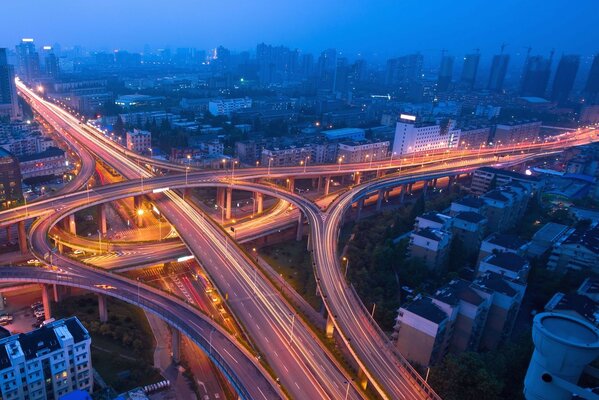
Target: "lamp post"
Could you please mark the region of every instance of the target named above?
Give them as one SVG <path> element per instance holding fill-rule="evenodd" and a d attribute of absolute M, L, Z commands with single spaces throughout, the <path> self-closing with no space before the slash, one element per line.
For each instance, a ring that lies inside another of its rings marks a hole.
<path fill-rule="evenodd" d="M 310 156 L 307 156 L 304 160 L 304 168 L 303 172 L 306 173 L 306 169 L 307 167 L 308 161 L 310 158 Z"/>
<path fill-rule="evenodd" d="M 344 158 L 340 157 L 338 159 L 338 170 L 339 172 L 341 168 L 341 164 L 343 159 Z"/>
<path fill-rule="evenodd" d="M 347 272 L 349 267 L 349 259 L 345 256 L 341 259 L 346 262 L 346 267 L 344 273 L 345 278 L 347 276 Z"/>
<path fill-rule="evenodd" d="M 268 166 L 268 170 L 267 175 L 270 176 L 271 162 L 272 164 L 273 158 L 269 158 Z"/>
<path fill-rule="evenodd" d="M 101 231 L 99 230 L 97 230 L 98 236 L 99 250 L 99 254 L 103 253 L 102 252 L 101 235 Z"/>
<path fill-rule="evenodd" d="M 392 152 L 390 160 L 389 166 L 391 166 L 393 162 L 394 155 L 396 155 L 396 152 Z M 401 162 L 401 157 L 400 160 Z"/>

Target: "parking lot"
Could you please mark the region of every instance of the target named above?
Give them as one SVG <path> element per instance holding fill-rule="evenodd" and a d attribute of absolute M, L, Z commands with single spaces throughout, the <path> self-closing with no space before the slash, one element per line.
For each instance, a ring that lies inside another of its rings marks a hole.
<path fill-rule="evenodd" d="M 13 316 L 13 322 L 3 326 L 12 333 L 22 333 L 30 331 L 35 328 L 33 325 L 37 323 L 37 319 L 34 315 L 31 304 L 41 300 L 41 289 L 37 286 L 29 285 L 31 286 L 21 289 L 8 291 L 2 293 L 6 299 L 6 303 L 4 310 L 0 311 L 0 314 L 5 313 L 9 314 Z"/>

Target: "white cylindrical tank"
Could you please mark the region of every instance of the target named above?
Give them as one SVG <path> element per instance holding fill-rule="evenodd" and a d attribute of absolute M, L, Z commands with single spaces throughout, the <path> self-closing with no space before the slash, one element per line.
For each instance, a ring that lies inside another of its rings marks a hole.
<path fill-rule="evenodd" d="M 534 318 L 532 334 L 535 347 L 524 382 L 524 392 L 526 400 L 568 400 L 572 399 L 572 393 L 551 382 L 551 377 L 558 377 L 576 385 L 586 365 L 599 356 L 599 329 L 584 320 L 568 315 L 556 313 L 540 313 Z"/>

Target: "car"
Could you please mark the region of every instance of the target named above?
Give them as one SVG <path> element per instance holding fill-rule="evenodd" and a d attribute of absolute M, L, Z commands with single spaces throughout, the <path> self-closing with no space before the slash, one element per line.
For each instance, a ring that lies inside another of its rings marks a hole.
<path fill-rule="evenodd" d="M 40 301 L 38 301 L 31 304 L 31 308 L 32 310 L 39 307 L 43 307 L 43 303 Z"/>
<path fill-rule="evenodd" d="M 38 265 L 42 263 L 39 260 L 35 259 L 31 259 L 27 261 L 27 264 L 30 265 Z"/>
<path fill-rule="evenodd" d="M 13 322 L 13 316 L 9 314 L 3 313 L 5 314 L 0 314 L 0 325 L 5 325 L 9 324 Z"/>

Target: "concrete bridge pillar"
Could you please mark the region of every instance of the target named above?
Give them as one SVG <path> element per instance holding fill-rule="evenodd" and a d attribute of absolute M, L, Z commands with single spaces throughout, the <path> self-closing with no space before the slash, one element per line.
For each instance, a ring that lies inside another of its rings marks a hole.
<path fill-rule="evenodd" d="M 12 226 L 10 225 L 6 227 L 6 230 L 7 242 L 10 242 L 12 239 Z"/>
<path fill-rule="evenodd" d="M 334 330 L 334 326 L 332 317 L 329 313 L 327 317 L 326 324 L 325 333 L 327 338 L 333 338 Z"/>
<path fill-rule="evenodd" d="M 180 343 L 181 341 L 180 334 L 179 330 L 173 327 L 171 330 L 171 341 L 172 359 L 173 363 L 178 364 L 180 361 Z"/>
<path fill-rule="evenodd" d="M 54 284 L 52 286 L 53 290 L 53 294 L 54 302 L 57 303 L 61 301 L 62 296 L 62 287 L 58 285 Z"/>
<path fill-rule="evenodd" d="M 22 254 L 26 254 L 28 250 L 27 245 L 27 235 L 25 227 L 25 221 L 19 221 L 18 224 L 18 233 L 19 247 Z"/>
<path fill-rule="evenodd" d="M 407 191 L 408 194 L 411 194 L 412 193 L 413 183 L 409 183 L 411 184 L 408 184 Z"/>
<path fill-rule="evenodd" d="M 450 189 L 455 182 L 456 178 L 456 176 L 449 176 L 448 181 L 448 187 L 446 188 Z"/>
<path fill-rule="evenodd" d="M 378 212 L 381 210 L 382 206 L 382 202 L 385 194 L 385 190 L 381 189 L 378 192 L 377 196 L 376 211 Z"/>
<path fill-rule="evenodd" d="M 426 196 L 428 189 L 428 187 L 430 182 L 427 180 L 425 180 L 424 183 L 422 191 L 424 197 L 425 196 Z"/>
<path fill-rule="evenodd" d="M 331 176 L 327 176 L 325 177 L 324 188 L 324 195 L 326 196 L 328 195 L 330 190 Z"/>
<path fill-rule="evenodd" d="M 107 296 L 103 294 L 98 294 L 98 302 L 99 314 L 100 322 L 104 323 L 108 321 Z"/>
<path fill-rule="evenodd" d="M 50 292 L 50 285 L 46 284 L 42 284 L 42 302 L 44 310 L 44 317 L 46 320 L 51 318 L 51 313 Z"/>
<path fill-rule="evenodd" d="M 361 182 L 361 180 L 362 174 L 358 171 L 354 173 L 354 183 L 355 185 L 359 185 Z"/>
<path fill-rule="evenodd" d="M 379 178 L 380 178 L 384 177 L 385 173 L 386 172 L 382 169 L 380 169 L 376 171 L 376 177 Z"/>
<path fill-rule="evenodd" d="M 67 216 L 68 226 L 68 230 L 71 234 L 76 235 L 76 226 L 75 215 L 74 213 Z"/>
<path fill-rule="evenodd" d="M 436 188 L 437 184 L 437 178 L 433 179 L 432 183 L 432 187 L 435 188 Z"/>
<path fill-rule="evenodd" d="M 289 192 L 294 193 L 295 189 L 295 178 L 291 177 L 287 179 L 287 184 Z"/>
<path fill-rule="evenodd" d="M 301 241 L 303 236 L 303 227 L 304 223 L 303 218 L 303 214 L 304 213 L 300 212 L 298 218 L 298 224 L 296 234 L 296 241 Z"/>
<path fill-rule="evenodd" d="M 232 195 L 233 189 L 231 188 L 226 188 L 226 201 L 225 216 L 226 220 L 230 220 L 231 219 L 232 211 Z"/>
<path fill-rule="evenodd" d="M 263 212 L 263 194 L 259 192 L 256 192 L 255 195 L 256 196 L 255 198 L 257 210 L 258 215 L 259 214 Z"/>
<path fill-rule="evenodd" d="M 402 184 L 400 195 L 400 203 L 403 203 L 405 199 L 405 197 L 407 190 L 408 187 L 405 183 L 403 186 Z"/>
<path fill-rule="evenodd" d="M 225 188 L 223 187 L 217 187 L 216 202 L 217 206 L 220 207 L 224 208 L 225 206 Z"/>
<path fill-rule="evenodd" d="M 107 231 L 106 212 L 106 207 L 104 204 L 100 204 L 97 206 L 97 210 L 98 230 L 100 231 L 102 235 L 106 235 Z"/>
<path fill-rule="evenodd" d="M 357 206 L 358 210 L 357 216 L 357 220 L 359 220 L 361 216 L 362 210 L 364 206 L 364 198 L 360 198 L 362 199 L 358 200 Z"/>

